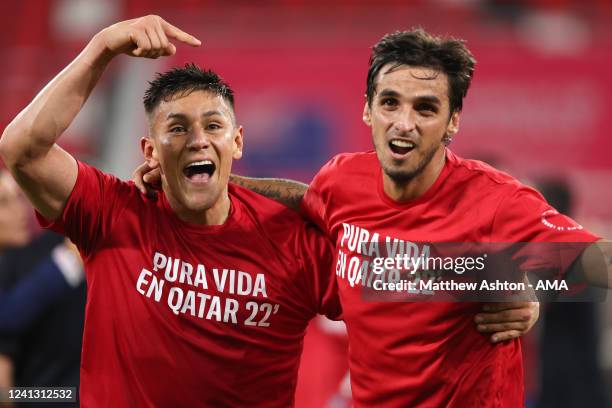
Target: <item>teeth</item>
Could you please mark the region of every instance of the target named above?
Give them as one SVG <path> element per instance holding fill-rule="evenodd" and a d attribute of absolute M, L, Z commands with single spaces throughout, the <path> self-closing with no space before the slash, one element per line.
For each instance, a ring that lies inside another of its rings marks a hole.
<path fill-rule="evenodd" d="M 414 144 L 410 142 L 402 140 L 392 140 L 391 143 L 393 145 L 402 148 L 413 148 L 414 146 Z"/>
<path fill-rule="evenodd" d="M 212 161 L 208 160 L 202 160 L 204 161 L 199 161 L 191 163 L 185 167 L 188 168 L 192 166 L 207 165 L 211 165 L 213 164 Z"/>

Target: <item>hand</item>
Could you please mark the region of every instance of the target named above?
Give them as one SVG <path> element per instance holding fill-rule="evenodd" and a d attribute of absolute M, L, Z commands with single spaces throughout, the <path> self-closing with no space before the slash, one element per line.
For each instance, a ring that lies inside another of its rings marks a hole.
<path fill-rule="evenodd" d="M 133 173 L 132 179 L 137 188 L 144 194 L 151 198 L 155 196 L 155 189 L 159 189 L 161 187 L 160 178 L 161 180 L 160 171 L 158 167 L 152 168 L 145 162 L 136 168 Z"/>
<path fill-rule="evenodd" d="M 201 45 L 200 40 L 165 21 L 161 17 L 154 15 L 149 15 L 144 17 L 123 21 L 110 26 L 101 31 L 96 37 L 97 41 L 100 41 L 107 51 L 114 56 L 123 53 L 134 57 L 157 58 L 161 56 L 172 56 L 176 51 L 176 46 L 168 40 L 171 38 L 192 46 L 197 46 Z"/>
<path fill-rule="evenodd" d="M 477 330 L 482 333 L 493 333 L 490 338 L 493 343 L 504 341 L 520 337 L 526 333 L 533 327 L 539 316 L 539 302 L 506 302 L 504 303 L 488 303 L 483 306 L 483 312 L 476 315 L 474 320 L 477 325 Z"/>

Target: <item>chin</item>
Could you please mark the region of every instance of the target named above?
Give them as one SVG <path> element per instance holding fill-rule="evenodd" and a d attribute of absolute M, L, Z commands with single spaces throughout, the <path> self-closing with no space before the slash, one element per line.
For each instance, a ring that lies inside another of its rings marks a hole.
<path fill-rule="evenodd" d="M 417 176 L 419 172 L 415 170 L 406 170 L 388 167 L 384 169 L 385 174 L 392 180 L 397 183 L 406 183 L 410 181 Z"/>
<path fill-rule="evenodd" d="M 200 193 L 195 193 L 190 197 L 185 197 L 185 207 L 191 211 L 195 211 L 202 212 L 206 211 L 213 207 L 219 199 L 220 194 L 207 192 L 209 193 L 198 192 Z"/>
<path fill-rule="evenodd" d="M 392 158 L 388 158 L 382 167 L 384 171 L 391 179 L 406 180 L 412 179 L 422 171 L 422 166 L 419 166 L 419 162 L 415 163 L 414 164 L 415 160 L 408 159 L 399 161 Z"/>
<path fill-rule="evenodd" d="M 185 208 L 191 212 L 204 212 L 208 210 L 213 207 L 214 203 L 209 199 L 204 200 L 190 199 L 192 200 L 188 200 L 185 204 Z"/>
<path fill-rule="evenodd" d="M 219 195 L 213 185 L 201 186 L 196 186 L 185 183 L 177 185 L 173 190 L 169 188 L 167 194 L 171 194 L 175 199 L 176 202 L 186 209 L 191 211 L 206 210 L 212 206 L 218 197 Z"/>

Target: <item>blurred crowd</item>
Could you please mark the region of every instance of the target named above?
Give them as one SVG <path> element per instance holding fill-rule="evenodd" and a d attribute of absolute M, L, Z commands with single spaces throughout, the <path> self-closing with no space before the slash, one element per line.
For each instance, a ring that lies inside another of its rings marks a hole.
<path fill-rule="evenodd" d="M 81 260 L 76 248 L 62 237 L 52 233 L 34 232 L 31 223 L 32 210 L 25 200 L 15 182 L 6 170 L 0 170 L 0 387 L 21 386 L 78 386 L 81 342 L 86 291 Z"/>

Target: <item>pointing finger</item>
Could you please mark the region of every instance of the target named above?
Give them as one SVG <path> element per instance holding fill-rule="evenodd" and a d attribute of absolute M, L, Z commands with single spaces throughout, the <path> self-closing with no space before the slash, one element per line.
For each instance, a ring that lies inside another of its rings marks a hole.
<path fill-rule="evenodd" d="M 169 23 L 164 20 L 161 20 L 162 27 L 164 32 L 167 36 L 178 40 L 189 45 L 194 46 L 201 46 L 201 41 L 195 37 L 183 31 Z"/>

